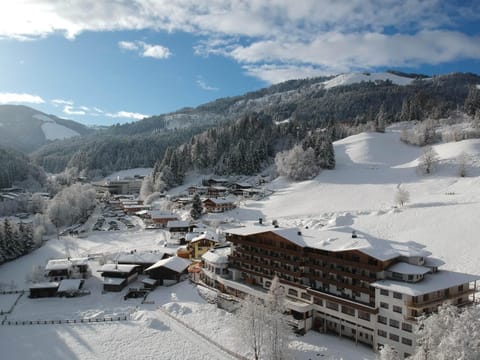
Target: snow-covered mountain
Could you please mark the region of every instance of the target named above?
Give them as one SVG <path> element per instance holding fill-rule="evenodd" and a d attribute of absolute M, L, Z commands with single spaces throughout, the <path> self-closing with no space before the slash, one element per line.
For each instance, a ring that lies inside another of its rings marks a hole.
<path fill-rule="evenodd" d="M 39 111 L 29 107 L 18 105 L 0 105 L 0 126 L 2 130 L 0 133 L 0 145 L 25 152 L 30 152 L 35 150 L 50 141 L 67 139 L 72 137 L 84 135 L 93 131 L 82 124 L 69 120 L 62 119 L 52 115 L 47 115 Z"/>

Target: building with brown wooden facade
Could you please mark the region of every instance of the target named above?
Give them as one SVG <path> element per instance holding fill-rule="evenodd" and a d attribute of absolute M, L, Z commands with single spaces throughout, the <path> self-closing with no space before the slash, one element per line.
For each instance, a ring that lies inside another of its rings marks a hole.
<path fill-rule="evenodd" d="M 274 276 L 278 276 L 287 293 L 287 306 L 290 310 L 289 322 L 299 331 L 313 329 L 323 332 L 332 332 L 376 348 L 388 343 L 405 357 L 413 353 L 416 341 L 413 331 L 417 316 L 434 311 L 441 304 L 446 302 L 457 305 L 472 304 L 475 300 L 476 282 L 480 277 L 438 269 L 442 262 L 430 257 L 431 253 L 421 245 L 413 242 L 403 243 L 374 238 L 348 229 L 323 231 L 292 228 L 282 228 L 258 224 L 252 226 L 227 230 L 227 241 L 232 242 L 232 253 L 229 259 L 230 277 L 215 277 L 214 282 L 219 289 L 233 296 L 242 297 L 249 293 L 262 298 L 268 289 Z"/>

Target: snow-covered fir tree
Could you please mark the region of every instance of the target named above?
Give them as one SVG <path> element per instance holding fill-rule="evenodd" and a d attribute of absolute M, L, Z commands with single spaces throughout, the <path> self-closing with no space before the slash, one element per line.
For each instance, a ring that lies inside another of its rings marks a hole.
<path fill-rule="evenodd" d="M 195 194 L 192 200 L 192 207 L 190 211 L 190 216 L 195 220 L 199 219 L 202 214 L 203 210 L 203 205 L 200 197 L 199 194 Z"/>

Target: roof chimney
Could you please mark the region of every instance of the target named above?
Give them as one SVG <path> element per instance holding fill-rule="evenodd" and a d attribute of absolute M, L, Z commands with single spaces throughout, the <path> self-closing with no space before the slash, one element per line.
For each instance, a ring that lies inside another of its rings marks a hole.
<path fill-rule="evenodd" d="M 357 238 L 357 234 L 355 230 L 353 230 L 352 233 L 352 238 Z"/>
<path fill-rule="evenodd" d="M 301 236 L 303 234 L 301 233 L 303 232 L 299 231 L 298 230 L 297 235 Z"/>
<path fill-rule="evenodd" d="M 258 219 L 260 225 L 263 224 L 263 219 L 261 218 Z"/>

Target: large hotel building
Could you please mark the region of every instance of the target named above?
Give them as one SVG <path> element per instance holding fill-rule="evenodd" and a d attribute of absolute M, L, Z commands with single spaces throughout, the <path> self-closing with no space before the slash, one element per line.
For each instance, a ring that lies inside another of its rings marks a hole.
<path fill-rule="evenodd" d="M 332 332 L 377 349 L 387 343 L 395 348 L 400 355 L 406 357 L 413 353 L 416 343 L 414 332 L 417 318 L 423 314 L 431 313 L 444 303 L 462 306 L 474 303 L 478 276 L 439 269 L 443 262 L 435 258 L 422 246 L 414 242 L 401 243 L 375 238 L 347 229 L 321 231 L 256 224 L 226 231 L 226 238 L 232 245 L 230 257 L 216 256 L 211 253 L 204 259 L 203 281 L 225 293 L 238 297 L 250 294 L 260 297 L 265 296 L 273 277 L 277 274 L 286 290 L 290 324 L 302 332 L 312 329 L 322 332 Z"/>

